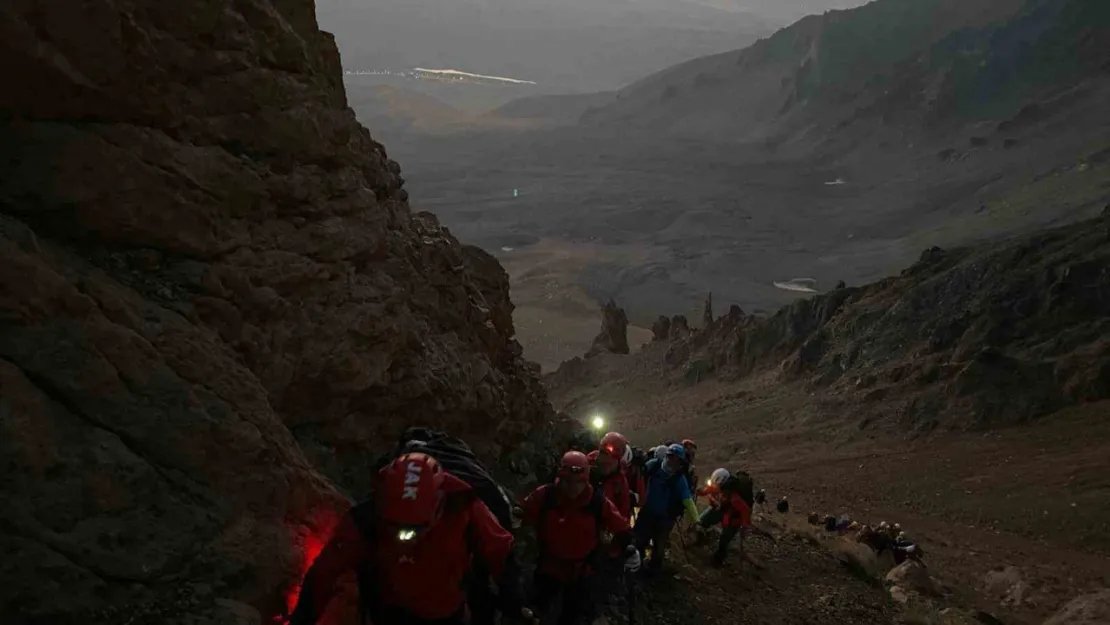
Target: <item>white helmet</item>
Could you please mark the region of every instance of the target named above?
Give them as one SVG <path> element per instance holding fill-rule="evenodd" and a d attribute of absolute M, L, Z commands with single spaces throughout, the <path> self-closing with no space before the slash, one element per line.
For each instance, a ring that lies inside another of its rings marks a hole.
<path fill-rule="evenodd" d="M 711 485 L 720 486 L 731 476 L 728 470 L 724 468 L 718 468 L 712 472 L 710 479 Z"/>
<path fill-rule="evenodd" d="M 665 460 L 667 453 L 668 449 L 666 445 L 661 445 L 656 447 L 654 451 L 654 456 L 657 460 L 661 461 Z"/>

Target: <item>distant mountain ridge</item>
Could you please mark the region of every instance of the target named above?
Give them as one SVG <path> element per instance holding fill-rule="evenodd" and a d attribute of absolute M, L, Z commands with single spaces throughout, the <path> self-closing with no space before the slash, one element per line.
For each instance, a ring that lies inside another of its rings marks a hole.
<path fill-rule="evenodd" d="M 809 17 L 743 50 L 701 58 L 666 69 L 620 91 L 615 102 L 590 112 L 583 120 L 593 126 L 632 125 L 683 135 L 755 141 L 842 129 L 859 122 L 905 127 L 934 126 L 982 118 L 1003 118 L 1016 114 L 1024 104 L 1090 79 L 1105 80 L 1110 61 L 1110 3 L 1099 0 L 880 0 L 859 8 Z"/>

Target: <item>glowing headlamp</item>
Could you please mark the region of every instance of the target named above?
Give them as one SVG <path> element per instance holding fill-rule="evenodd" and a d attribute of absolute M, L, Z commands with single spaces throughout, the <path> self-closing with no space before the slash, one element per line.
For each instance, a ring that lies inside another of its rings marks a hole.
<path fill-rule="evenodd" d="M 398 531 L 397 537 L 399 541 L 406 542 L 413 540 L 416 537 L 417 533 L 416 529 L 406 528 Z"/>
<path fill-rule="evenodd" d="M 599 415 L 594 415 L 591 421 L 591 424 L 593 428 L 600 431 L 605 428 L 605 421 L 603 417 Z"/>

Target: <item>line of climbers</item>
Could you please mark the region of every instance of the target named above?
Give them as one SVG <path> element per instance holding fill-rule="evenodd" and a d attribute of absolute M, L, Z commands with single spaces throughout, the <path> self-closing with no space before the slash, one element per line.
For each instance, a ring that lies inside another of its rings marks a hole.
<path fill-rule="evenodd" d="M 361 622 L 379 625 L 493 625 L 499 611 L 502 623 L 536 623 L 538 615 L 559 612 L 558 625 L 592 623 L 602 593 L 627 592 L 630 618 L 635 605 L 634 577 L 646 557 L 646 576 L 661 570 L 673 527 L 684 515 L 702 543 L 712 525 L 724 528 L 712 563 L 722 565 L 732 540 L 751 524 L 752 480 L 746 473 L 717 469 L 700 489 L 693 463 L 697 447 L 691 440 L 661 445 L 646 452 L 632 446 L 621 433 L 609 432 L 593 452 L 566 451 L 554 479 L 530 492 L 516 508 L 510 493 L 498 485 L 462 440 L 424 428 L 409 428 L 393 450 L 379 459 L 371 497 L 349 510 L 304 578 L 296 606 L 286 622 L 292 625 L 316 625 L 336 592 L 340 578 L 351 571 L 357 574 Z M 513 515 L 535 530 L 538 549 L 529 601 L 525 600 L 522 569 L 514 547 Z M 699 515 L 694 498 L 707 496 L 710 506 Z"/>
<path fill-rule="evenodd" d="M 923 564 L 924 550 L 904 532 L 898 523 L 889 524 L 885 521 L 880 522 L 876 527 L 855 521 L 846 513 L 838 517 L 827 515 L 823 518 L 815 512 L 811 512 L 808 516 L 809 525 L 823 526 L 827 532 L 835 533 L 843 537 L 852 539 L 871 548 L 879 557 L 888 551 L 892 554 L 894 564 L 898 565 L 908 560 L 914 560 Z"/>

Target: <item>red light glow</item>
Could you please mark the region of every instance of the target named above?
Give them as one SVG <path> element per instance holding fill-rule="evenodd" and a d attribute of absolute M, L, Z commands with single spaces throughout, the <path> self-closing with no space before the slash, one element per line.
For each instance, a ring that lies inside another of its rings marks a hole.
<path fill-rule="evenodd" d="M 317 511 L 309 525 L 294 528 L 294 544 L 300 547 L 301 558 L 295 583 L 290 586 L 286 593 L 287 614 L 291 614 L 297 604 L 305 576 L 328 542 L 338 522 L 338 517 L 336 512 L 328 507 Z"/>

